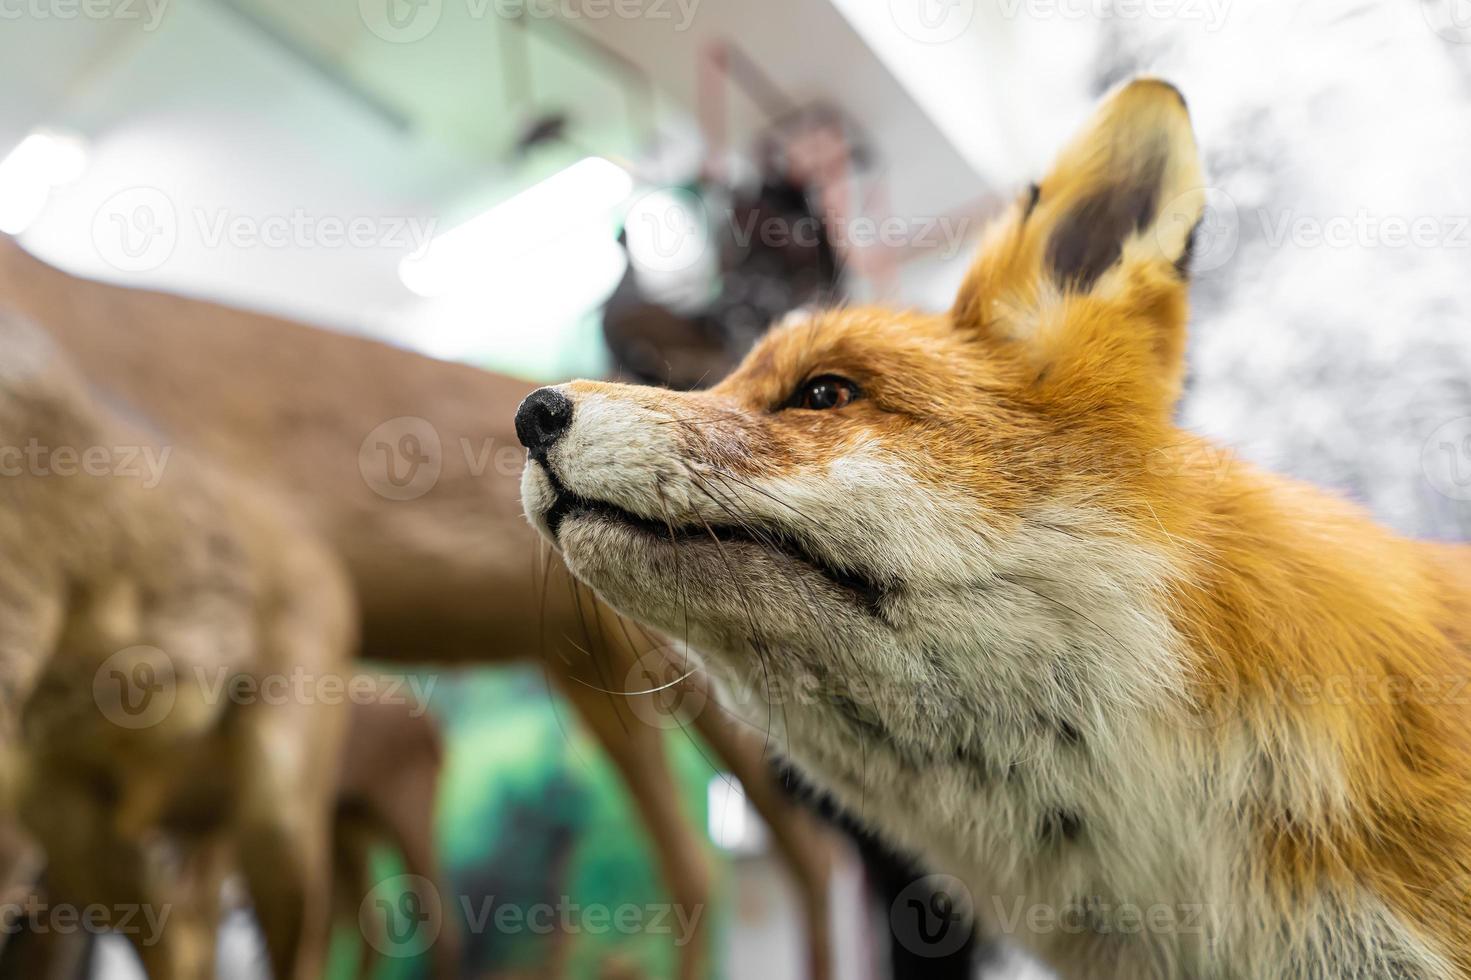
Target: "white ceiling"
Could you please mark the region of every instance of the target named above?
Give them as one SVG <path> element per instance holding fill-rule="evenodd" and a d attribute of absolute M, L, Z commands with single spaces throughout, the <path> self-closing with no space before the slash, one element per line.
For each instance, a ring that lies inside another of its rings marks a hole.
<path fill-rule="evenodd" d="M 138 0 L 136 20 L 7 20 L 0 41 L 0 146 L 12 144 L 37 123 L 69 125 L 94 139 L 92 164 L 80 183 L 60 190 L 24 242 L 43 257 L 78 273 L 206 296 L 349 329 L 446 350 L 473 334 L 477 353 L 543 376 L 598 367 L 528 354 L 515 324 L 479 323 L 473 310 L 449 310 L 409 295 L 397 278 L 397 264 L 417 243 L 410 228 L 391 233 L 394 220 L 440 231 L 586 151 L 632 155 L 646 148 L 648 103 L 599 46 L 643 70 L 655 86 L 654 121 L 660 131 L 692 131 L 701 60 L 713 44 L 727 41 L 743 50 L 795 105 L 818 99 L 841 107 L 870 134 L 893 215 L 938 218 L 1014 181 L 1012 161 L 1028 153 L 1006 123 L 1043 99 L 1046 84 L 1022 99 L 1006 91 L 997 35 L 1016 32 L 1006 20 L 978 13 L 949 44 L 915 46 L 893 19 L 901 0 L 864 6 L 850 0 L 660 0 L 670 18 L 583 17 L 576 3 L 550 5 L 577 15 L 559 22 L 535 19 L 525 33 L 497 16 L 495 0 L 428 0 L 437 20 L 424 36 L 400 44 L 368 28 L 374 0 Z M 179 235 L 166 261 L 141 270 L 110 264 L 95 245 L 94 224 L 118 194 L 160 191 L 177 218 Z M 306 220 L 370 218 L 380 234 L 369 247 L 335 247 L 297 237 L 280 246 L 219 236 L 239 216 L 254 224 L 305 214 Z M 568 112 L 576 146 L 519 164 L 508 153 L 525 121 L 547 109 Z M 922 305 L 940 303 L 963 260 L 953 256 L 950 270 L 906 269 L 904 285 Z M 743 149 L 764 119 L 735 88 L 727 89 L 729 145 Z M 533 338 L 539 351 L 576 348 L 588 324 Z M 527 56 L 532 98 L 518 94 L 505 62 L 519 51 Z M 956 82 L 975 91 L 956 98 Z"/>

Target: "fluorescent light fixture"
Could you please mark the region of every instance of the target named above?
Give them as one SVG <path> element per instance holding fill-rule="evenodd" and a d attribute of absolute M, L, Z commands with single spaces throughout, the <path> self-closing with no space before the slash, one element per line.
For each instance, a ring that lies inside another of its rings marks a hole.
<path fill-rule="evenodd" d="M 12 235 L 19 235 L 29 227 L 41 213 L 50 197 L 52 189 L 72 182 L 79 178 L 85 169 L 87 161 L 86 142 L 78 135 L 50 129 L 38 129 L 26 136 L 0 163 L 0 231 Z"/>
<path fill-rule="evenodd" d="M 492 353 L 516 363 L 534 360 L 538 351 L 565 343 L 564 330 L 606 300 L 627 270 L 627 257 L 607 227 L 594 226 L 570 234 L 534 252 L 482 270 L 478 282 L 432 301 L 408 342 L 426 353 L 447 359 Z"/>
<path fill-rule="evenodd" d="M 422 254 L 408 257 L 400 265 L 400 277 L 408 289 L 421 296 L 435 297 L 479 283 L 497 275 L 497 271 L 535 253 L 556 264 L 564 273 L 575 273 L 569 262 L 547 247 L 579 229 L 599 225 L 633 192 L 633 179 L 625 170 L 603 157 L 587 157 L 434 239 Z"/>

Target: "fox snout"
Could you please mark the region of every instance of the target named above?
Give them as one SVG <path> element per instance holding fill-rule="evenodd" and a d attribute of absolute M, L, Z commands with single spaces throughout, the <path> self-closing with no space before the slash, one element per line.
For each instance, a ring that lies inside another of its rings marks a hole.
<path fill-rule="evenodd" d="M 544 458 L 546 454 L 569 429 L 572 421 L 573 406 L 571 400 L 556 387 L 543 387 L 534 391 L 523 400 L 515 415 L 515 428 L 518 439 L 533 458 Z"/>

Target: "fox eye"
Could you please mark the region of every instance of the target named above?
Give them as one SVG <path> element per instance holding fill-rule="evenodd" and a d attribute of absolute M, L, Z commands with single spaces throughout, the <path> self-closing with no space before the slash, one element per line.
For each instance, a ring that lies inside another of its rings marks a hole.
<path fill-rule="evenodd" d="M 829 410 L 845 407 L 858 397 L 859 391 L 855 383 L 840 376 L 828 374 L 813 378 L 804 383 L 796 392 L 789 403 L 791 407 L 813 410 Z"/>

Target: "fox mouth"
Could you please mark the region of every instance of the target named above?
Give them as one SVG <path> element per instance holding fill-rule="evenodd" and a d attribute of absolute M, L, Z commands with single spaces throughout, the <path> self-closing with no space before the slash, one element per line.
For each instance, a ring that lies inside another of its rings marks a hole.
<path fill-rule="evenodd" d="M 674 523 L 643 517 L 609 502 L 585 497 L 568 490 L 545 468 L 555 493 L 553 504 L 542 517 L 554 541 L 567 519 L 596 518 L 617 524 L 631 531 L 651 537 L 666 545 L 726 542 L 750 544 L 779 555 L 818 574 L 870 615 L 883 619 L 884 603 L 892 587 L 857 570 L 839 567 L 808 549 L 801 541 L 783 530 L 758 524 Z"/>

